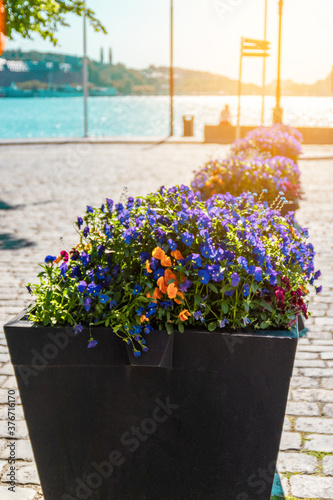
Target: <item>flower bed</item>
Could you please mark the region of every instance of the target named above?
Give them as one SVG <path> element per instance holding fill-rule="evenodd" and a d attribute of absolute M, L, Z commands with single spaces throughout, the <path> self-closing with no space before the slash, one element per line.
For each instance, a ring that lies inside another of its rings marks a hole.
<path fill-rule="evenodd" d="M 289 158 L 296 162 L 302 151 L 301 140 L 302 142 L 302 135 L 298 130 L 288 126 L 282 125 L 274 125 L 271 127 L 260 127 L 255 129 L 248 133 L 244 139 L 240 139 L 234 142 L 231 149 L 232 153 L 238 155 L 240 154 L 245 158 L 256 156 L 259 154 L 267 158 L 268 157 L 281 156 Z"/>
<path fill-rule="evenodd" d="M 58 257 L 48 256 L 40 274 L 41 284 L 28 286 L 37 301 L 28 318 L 46 325 L 74 325 L 76 334 L 89 329 L 89 325 L 105 325 L 133 347 L 136 356 L 147 350 L 145 336 L 155 329 L 165 329 L 170 333 L 176 328 L 182 333 L 185 325 L 203 325 L 210 331 L 226 327 L 236 331 L 250 326 L 255 329 L 290 328 L 301 311 L 307 316 L 308 291 L 321 272 L 315 272 L 313 263 L 314 251 L 312 244 L 306 243 L 307 231 L 296 229 L 292 216 L 282 217 L 249 194 L 239 198 L 217 195 L 203 203 L 187 186 L 176 186 L 167 190 L 163 187 L 156 193 L 137 199 L 130 198 L 124 203 L 114 204 L 110 199 L 100 208 L 88 207 L 84 218 L 79 217 L 76 223 L 81 242 L 68 253 L 64 250 Z M 94 347 L 98 341 L 90 333 L 88 347 Z"/>
<path fill-rule="evenodd" d="M 263 199 L 271 204 L 280 196 L 290 201 L 295 201 L 301 198 L 300 170 L 297 165 L 290 159 L 283 157 L 248 159 L 246 160 L 241 157 L 234 156 L 228 159 L 209 161 L 203 168 L 196 173 L 191 186 L 194 191 L 200 191 L 204 200 L 215 194 L 221 194 L 230 193 L 235 196 L 239 196 L 244 192 L 250 192 L 263 193 Z"/>

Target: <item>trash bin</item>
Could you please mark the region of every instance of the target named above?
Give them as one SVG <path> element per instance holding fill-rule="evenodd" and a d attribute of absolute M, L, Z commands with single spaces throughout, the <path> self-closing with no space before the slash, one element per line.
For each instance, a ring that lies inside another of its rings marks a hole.
<path fill-rule="evenodd" d="M 184 116 L 183 117 L 183 136 L 186 137 L 191 137 L 193 136 L 194 124 L 194 116 L 192 115 L 186 115 Z"/>

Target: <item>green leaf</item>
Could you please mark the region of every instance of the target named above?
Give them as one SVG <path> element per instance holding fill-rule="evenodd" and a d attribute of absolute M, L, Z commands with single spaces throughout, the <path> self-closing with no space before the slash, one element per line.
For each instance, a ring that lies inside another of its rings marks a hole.
<path fill-rule="evenodd" d="M 208 287 L 215 293 L 217 294 L 218 292 L 218 288 L 217 290 L 216 286 L 211 283 L 208 283 Z"/>
<path fill-rule="evenodd" d="M 166 322 L 165 321 L 165 326 L 168 333 L 169 334 L 171 334 L 173 331 L 173 327 L 172 323 Z"/>
<path fill-rule="evenodd" d="M 217 324 L 216 322 L 212 322 L 208 324 L 208 330 L 211 332 L 217 329 Z"/>
<path fill-rule="evenodd" d="M 184 327 L 183 323 L 179 323 L 178 325 L 178 329 L 180 333 L 183 333 L 184 331 Z"/>
<path fill-rule="evenodd" d="M 201 297 L 199 295 L 195 295 L 195 297 L 194 297 L 196 305 L 200 306 L 201 302 Z"/>
<path fill-rule="evenodd" d="M 221 308 L 222 306 L 222 310 L 224 314 L 228 314 L 227 313 L 229 309 L 228 303 L 224 301 L 222 301 Z"/>
<path fill-rule="evenodd" d="M 260 304 L 267 310 L 270 312 L 273 312 L 273 308 L 268 303 L 262 299 L 261 301 L 260 299 Z"/>

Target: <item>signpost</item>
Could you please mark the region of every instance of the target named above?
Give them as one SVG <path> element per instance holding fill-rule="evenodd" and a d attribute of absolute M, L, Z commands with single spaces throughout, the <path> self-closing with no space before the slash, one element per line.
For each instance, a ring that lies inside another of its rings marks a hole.
<path fill-rule="evenodd" d="M 273 123 L 282 123 L 283 110 L 280 105 L 281 95 L 281 49 L 282 27 L 283 0 L 279 0 L 279 29 L 278 52 L 278 61 L 277 76 L 276 99 L 276 106 L 273 112 Z"/>
<path fill-rule="evenodd" d="M 173 105 L 174 85 L 173 64 L 173 0 L 171 0 L 170 15 L 170 136 L 173 136 Z"/>
<path fill-rule="evenodd" d="M 252 39 L 242 38 L 241 40 L 240 63 L 239 72 L 238 95 L 238 107 L 237 120 L 236 135 L 236 139 L 240 139 L 240 125 L 241 103 L 241 98 L 242 76 L 242 69 L 243 57 L 261 57 L 265 58 L 269 56 L 270 42 L 263 40 Z"/>
<path fill-rule="evenodd" d="M 262 109 L 261 124 L 263 127 L 264 123 L 265 105 L 266 81 L 266 59 L 264 56 L 263 61 L 263 70 L 262 91 Z M 265 0 L 265 4 L 264 23 L 264 41 L 267 41 L 267 16 L 268 4 L 268 0 Z"/>

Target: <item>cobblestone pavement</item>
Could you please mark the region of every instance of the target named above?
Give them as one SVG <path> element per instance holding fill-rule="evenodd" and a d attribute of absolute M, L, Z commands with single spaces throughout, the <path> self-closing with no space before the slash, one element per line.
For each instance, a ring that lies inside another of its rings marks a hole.
<path fill-rule="evenodd" d="M 38 272 L 38 264 L 48 253 L 55 254 L 62 248 L 69 248 L 75 239 L 72 223 L 76 216 L 82 214 L 87 204 L 99 204 L 107 197 L 119 199 L 123 186 L 127 186 L 130 195 L 142 195 L 162 184 L 189 183 L 193 169 L 217 154 L 225 155 L 226 147 L 211 145 L 101 145 L 78 144 L 74 145 L 60 145 L 2 146 L 0 150 L 0 172 L 1 176 L 0 203 L 1 224 L 0 229 L 0 320 L 1 324 L 20 311 L 30 300 L 23 284 L 34 280 Z M 308 337 L 300 340 L 291 387 L 278 463 L 286 498 L 301 499 L 333 499 L 333 285 L 333 206 L 331 177 L 333 173 L 333 160 L 323 160 L 301 161 L 305 197 L 297 216 L 300 224 L 309 228 L 311 240 L 317 249 L 317 267 L 323 271 L 323 293 L 312 300 L 313 317 L 307 322 Z M 17 478 L 16 494 L 8 491 L 9 441 L 7 421 L 7 395 L 10 388 L 17 388 L 4 336 L 1 330 L 0 337 L 0 499 L 36 500 L 43 499 L 21 406 L 16 410 Z M 308 149 L 309 156 L 315 155 L 318 148 Z M 329 152 L 333 158 L 333 146 Z"/>

